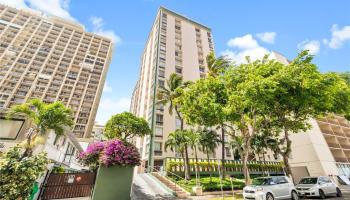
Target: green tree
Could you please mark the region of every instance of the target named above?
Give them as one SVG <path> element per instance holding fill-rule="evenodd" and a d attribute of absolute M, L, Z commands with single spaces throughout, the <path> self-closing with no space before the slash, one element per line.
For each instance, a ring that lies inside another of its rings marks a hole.
<path fill-rule="evenodd" d="M 72 127 L 74 123 L 71 109 L 65 107 L 64 103 L 58 102 L 51 103 L 49 104 L 45 103 L 38 99 L 33 99 L 28 102 L 20 105 L 15 105 L 11 107 L 7 115 L 8 118 L 19 116 L 25 117 L 29 122 L 30 130 L 27 135 L 27 142 L 25 152 L 23 153 L 23 157 L 31 156 L 32 154 L 33 142 L 37 135 L 45 135 L 48 130 L 53 130 L 57 136 L 64 135 L 66 129 Z"/>
<path fill-rule="evenodd" d="M 151 130 L 148 125 L 147 121 L 142 118 L 136 116 L 131 113 L 127 112 L 122 112 L 124 113 L 117 114 L 112 116 L 107 122 L 104 131 L 105 136 L 109 139 L 117 138 L 127 141 L 125 140 L 131 139 L 136 136 L 142 137 L 150 134 Z"/>
<path fill-rule="evenodd" d="M 0 183 L 0 199 L 8 200 L 21 199 L 28 199 L 32 188 L 34 183 L 45 170 L 47 165 L 49 161 L 46 157 L 46 153 L 41 153 L 22 159 L 23 150 L 20 146 L 16 146 L 12 148 L 0 158 L 0 172 L 1 176 Z"/>
<path fill-rule="evenodd" d="M 239 65 L 230 67 L 224 74 L 222 79 L 228 96 L 228 101 L 225 108 L 227 114 L 239 116 L 230 122 L 236 130 L 234 135 L 234 140 L 236 140 L 237 136 L 242 137 L 244 150 L 242 154 L 243 170 L 246 184 L 250 183 L 250 175 L 247 163 L 252 151 L 251 146 L 252 138 L 262 130 L 266 124 L 266 120 L 265 116 L 270 112 L 270 108 L 274 101 L 274 96 L 279 85 L 277 81 L 273 80 L 278 72 L 283 66 L 282 64 L 274 60 L 268 60 L 266 55 L 262 60 L 257 60 L 253 62 L 247 57 L 247 62 Z"/>
<path fill-rule="evenodd" d="M 183 90 L 188 84 L 188 82 L 183 82 L 183 78 L 175 73 L 172 73 L 166 83 L 166 87 L 163 86 L 159 86 L 157 93 L 157 104 L 164 105 L 165 105 L 169 104 L 168 111 L 171 116 L 173 114 L 173 110 L 175 110 L 177 118 L 180 120 L 180 130 L 184 130 L 184 121 L 183 117 L 180 112 L 180 105 L 178 99 L 182 96 L 183 92 Z M 189 161 L 188 150 L 186 147 L 184 150 L 185 158 L 184 162 L 186 163 L 185 172 L 185 177 L 190 180 L 190 168 Z"/>
<path fill-rule="evenodd" d="M 190 144 L 189 139 L 190 141 L 189 136 L 191 133 L 191 131 L 185 130 L 179 130 L 179 129 L 174 132 L 170 133 L 165 143 L 165 149 L 166 151 L 169 147 L 171 151 L 181 153 L 182 158 L 184 162 L 185 174 L 185 179 L 187 180 L 191 179 L 190 178 L 189 174 L 186 174 L 186 169 L 190 168 L 189 167 L 189 163 L 186 162 L 186 154 L 188 151 L 188 147 Z"/>
<path fill-rule="evenodd" d="M 180 109 L 187 123 L 193 125 L 197 125 L 207 127 L 216 127 L 221 130 L 221 135 L 222 157 L 222 166 L 224 166 L 225 160 L 225 137 L 224 139 L 225 134 L 224 130 L 225 124 L 231 117 L 225 113 L 224 109 L 226 105 L 228 98 L 224 84 L 221 81 L 218 77 L 208 76 L 207 78 L 198 80 L 197 82 L 188 86 L 181 97 L 178 99 L 181 103 Z M 224 174 L 224 170 L 222 170 L 222 175 Z"/>
<path fill-rule="evenodd" d="M 210 52 L 207 56 L 206 59 L 208 72 L 208 76 L 211 77 L 217 77 L 225 72 L 225 70 L 233 63 L 225 56 L 221 56 L 217 58 L 215 56 L 214 52 Z M 222 122 L 216 126 L 220 129 L 221 129 L 221 158 L 222 166 L 221 170 L 222 172 L 221 174 L 223 178 L 225 175 L 225 129 L 225 125 L 224 121 L 220 121 Z"/>
<path fill-rule="evenodd" d="M 320 73 L 316 65 L 312 63 L 312 58 L 307 51 L 303 51 L 289 64 L 283 67 L 275 78 L 279 85 L 273 98 L 273 104 L 271 104 L 269 116 L 273 120 L 274 126 L 280 128 L 283 137 L 279 141 L 278 151 L 283 158 L 286 173 L 291 176 L 292 174 L 288 159 L 291 153 L 291 146 L 292 142 L 290 138 L 290 133 L 296 133 L 310 129 L 311 125 L 309 124 L 310 118 L 315 118 L 326 115 L 330 113 L 344 114 L 348 114 L 350 109 L 350 89 L 346 82 L 346 80 L 337 74 L 333 73 Z"/>
<path fill-rule="evenodd" d="M 210 161 L 210 154 L 212 153 L 214 154 L 220 140 L 218 137 L 217 133 L 213 130 L 205 128 L 200 128 L 196 131 L 199 133 L 199 148 L 202 152 L 206 154 L 207 158 L 208 165 L 211 169 L 209 169 L 210 175 L 210 181 L 212 181 L 211 177 L 212 177 L 212 167 Z"/>

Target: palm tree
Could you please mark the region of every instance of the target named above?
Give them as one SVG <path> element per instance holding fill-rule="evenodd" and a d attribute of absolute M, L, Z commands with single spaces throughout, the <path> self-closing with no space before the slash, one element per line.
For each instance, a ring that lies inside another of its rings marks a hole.
<path fill-rule="evenodd" d="M 173 73 L 166 82 L 167 87 L 161 86 L 159 86 L 157 94 L 158 104 L 164 105 L 169 104 L 169 108 L 168 111 L 171 116 L 173 114 L 173 110 L 175 110 L 177 116 L 180 121 L 180 130 L 184 130 L 184 121 L 182 116 L 179 111 L 179 105 L 177 101 L 176 100 L 181 96 L 182 92 L 181 92 L 183 88 L 185 88 L 188 83 L 189 82 L 183 82 L 183 78 L 175 73 Z M 186 147 L 184 150 L 185 158 L 184 162 L 186 163 L 185 166 L 186 166 L 185 171 L 185 177 L 190 178 L 190 170 L 188 153 L 188 149 Z"/>
<path fill-rule="evenodd" d="M 230 66 L 232 62 L 225 56 L 221 56 L 217 58 L 215 56 L 214 52 L 210 52 L 207 56 L 206 59 L 208 72 L 208 76 L 216 77 L 220 75 L 226 69 Z M 224 123 L 220 124 L 219 123 L 218 129 L 221 129 L 221 144 L 222 152 L 221 156 L 222 168 L 222 177 L 226 176 L 225 175 L 225 131 L 225 127 Z"/>
<path fill-rule="evenodd" d="M 28 102 L 20 105 L 15 105 L 11 107 L 7 115 L 9 118 L 17 116 L 22 116 L 26 118 L 29 122 L 30 129 L 27 134 L 27 138 L 25 150 L 23 157 L 28 157 L 32 155 L 33 142 L 35 138 L 39 135 L 45 135 L 48 130 L 53 130 L 58 137 L 64 135 L 66 129 L 72 127 L 74 123 L 71 109 L 65 107 L 63 103 L 59 102 L 55 102 L 50 104 L 45 103 L 38 99 L 33 99 Z"/>
<path fill-rule="evenodd" d="M 213 130 L 207 129 L 208 128 L 198 129 L 199 135 L 199 148 L 202 152 L 206 154 L 207 158 L 208 165 L 210 165 L 210 159 L 209 154 L 211 153 L 215 153 L 215 149 L 216 149 L 220 140 L 218 137 L 217 133 Z M 212 169 L 209 169 L 210 173 L 210 181 L 213 181 L 211 180 L 212 174 Z"/>
<path fill-rule="evenodd" d="M 198 177 L 198 170 L 199 172 L 198 165 L 198 160 L 197 147 L 200 143 L 199 142 L 200 137 L 199 132 L 191 130 L 189 131 L 188 132 L 188 143 L 190 147 L 194 152 L 195 160 L 196 179 L 196 185 L 198 185 L 198 181 L 197 183 Z"/>
<path fill-rule="evenodd" d="M 215 77 L 219 75 L 221 73 L 228 67 L 230 66 L 231 62 L 226 56 L 221 56 L 217 58 L 215 56 L 214 52 L 210 52 L 207 56 L 206 59 L 208 71 L 208 75 L 211 76 Z"/>
<path fill-rule="evenodd" d="M 168 138 L 165 143 L 165 149 L 166 151 L 169 147 L 171 151 L 180 152 L 183 160 L 186 161 L 186 153 L 189 151 L 187 150 L 189 143 L 189 132 L 185 130 L 179 130 L 179 129 L 169 134 Z M 190 168 L 189 167 L 187 162 L 184 162 L 185 174 L 185 179 L 189 181 L 190 177 L 188 173 L 186 173 L 186 169 Z"/>
<path fill-rule="evenodd" d="M 251 141 L 251 147 L 258 156 L 260 159 L 261 154 L 262 154 L 264 163 L 265 161 L 265 150 L 267 147 L 267 142 L 266 140 L 267 136 L 263 134 L 258 134 L 254 136 L 253 137 Z"/>

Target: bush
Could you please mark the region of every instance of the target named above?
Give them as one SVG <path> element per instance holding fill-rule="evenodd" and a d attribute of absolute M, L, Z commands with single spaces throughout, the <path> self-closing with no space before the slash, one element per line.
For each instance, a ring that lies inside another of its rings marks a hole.
<path fill-rule="evenodd" d="M 256 171 L 261 172 L 265 171 L 274 172 L 283 172 L 283 164 L 281 163 L 272 164 L 260 163 L 250 163 L 249 162 L 248 167 L 250 171 Z M 183 168 L 184 164 L 182 161 L 167 160 L 166 163 L 166 170 L 170 172 L 181 172 Z M 217 165 L 217 161 L 213 162 L 201 161 L 198 162 L 199 170 L 201 172 L 216 171 Z M 226 172 L 241 172 L 243 167 L 243 164 L 238 162 L 226 162 L 225 165 Z M 190 166 L 193 170 L 194 168 L 196 163 L 194 162 L 190 162 Z"/>
<path fill-rule="evenodd" d="M 201 177 L 199 180 L 200 184 L 202 187 L 203 191 L 220 191 L 221 187 L 220 178 L 216 177 L 212 177 L 210 182 L 210 177 Z M 175 182 L 181 186 L 186 190 L 190 192 L 192 192 L 192 187 L 196 186 L 196 181 L 197 180 L 193 179 L 187 181 L 182 179 L 178 179 L 174 177 L 168 177 L 171 179 Z M 233 188 L 236 190 L 242 190 L 245 185 L 244 180 L 234 179 L 232 182 Z M 228 178 L 222 180 L 222 184 L 223 190 L 231 190 L 232 188 L 230 179 L 226 179 Z"/>
<path fill-rule="evenodd" d="M 79 154 L 78 158 L 83 165 L 88 166 L 92 169 L 97 169 L 99 165 L 107 166 L 108 167 L 117 165 L 118 166 L 135 166 L 140 164 L 140 155 L 136 147 L 133 145 L 124 141 L 116 139 L 114 140 L 103 142 L 94 143 L 89 145 L 86 151 Z"/>
<path fill-rule="evenodd" d="M 0 183 L 0 199 L 8 200 L 19 199 L 27 199 L 35 182 L 39 177 L 46 169 L 46 167 L 49 162 L 46 157 L 46 153 L 39 153 L 38 155 L 27 157 L 22 158 L 23 153 L 23 149 L 17 146 L 12 148 L 0 158 L 0 172 L 1 176 Z"/>

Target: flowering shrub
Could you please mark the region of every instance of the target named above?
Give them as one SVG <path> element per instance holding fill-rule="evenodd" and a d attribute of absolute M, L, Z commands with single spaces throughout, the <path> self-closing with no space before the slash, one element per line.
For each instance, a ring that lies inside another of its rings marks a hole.
<path fill-rule="evenodd" d="M 22 157 L 23 155 L 24 149 L 18 146 L 15 146 L 6 153 L 0 157 L 0 199 L 4 200 L 23 199 L 28 199 L 34 183 L 45 171 L 47 169 L 46 167 L 49 162 L 46 156 L 46 153 L 40 153 L 37 155 L 33 155 L 29 157 Z"/>
<path fill-rule="evenodd" d="M 85 152 L 81 152 L 78 158 L 81 162 L 83 164 L 88 166 L 92 169 L 96 169 L 100 164 L 108 167 L 117 165 L 118 166 L 135 166 L 140 164 L 140 155 L 136 147 L 131 144 L 121 140 L 111 140 L 113 141 L 99 142 L 90 144 Z"/>
<path fill-rule="evenodd" d="M 114 140 L 106 143 L 105 149 L 101 159 L 102 164 L 106 166 L 112 166 L 116 165 L 125 166 L 132 166 L 139 165 L 140 163 L 140 155 L 136 147 L 131 144 L 124 142 L 120 140 Z"/>
<path fill-rule="evenodd" d="M 93 170 L 98 168 L 99 164 L 99 160 L 100 156 L 104 149 L 105 145 L 103 142 L 98 142 L 90 144 L 89 145 L 86 151 L 79 154 L 78 158 L 81 162 L 84 165 L 88 166 Z"/>

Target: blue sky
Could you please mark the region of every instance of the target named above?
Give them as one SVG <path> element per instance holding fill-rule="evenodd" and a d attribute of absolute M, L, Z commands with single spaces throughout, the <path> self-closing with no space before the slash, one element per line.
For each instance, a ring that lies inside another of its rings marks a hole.
<path fill-rule="evenodd" d="M 130 97 L 134 86 L 139 75 L 140 59 L 142 51 L 152 24 L 158 9 L 161 5 L 212 28 L 215 46 L 216 54 L 225 54 L 240 62 L 245 55 L 250 55 L 254 57 L 258 57 L 273 50 L 277 51 L 291 59 L 302 49 L 309 49 L 315 56 L 314 61 L 319 67 L 321 71 L 350 71 L 350 0 L 285 0 L 281 1 L 275 0 L 238 0 L 234 1 L 218 0 L 214 1 L 204 0 L 128 0 L 123 1 L 101 0 L 95 1 L 75 0 L 1 0 L 0 1 L 20 8 L 29 7 L 76 21 L 85 25 L 86 29 L 113 38 L 116 43 L 112 62 L 107 77 L 107 81 L 96 120 L 100 123 L 104 123 L 111 115 L 129 109 Z"/>

